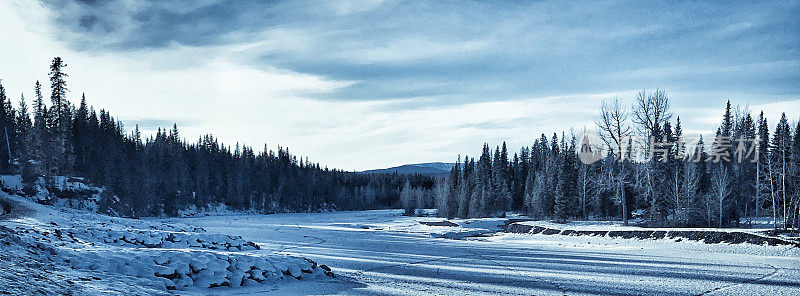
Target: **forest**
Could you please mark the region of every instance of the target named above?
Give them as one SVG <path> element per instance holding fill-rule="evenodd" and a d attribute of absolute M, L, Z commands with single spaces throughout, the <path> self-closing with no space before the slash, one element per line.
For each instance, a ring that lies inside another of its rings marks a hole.
<path fill-rule="evenodd" d="M 547 137 L 544 133 L 531 144 L 511 154 L 504 143 L 493 149 L 485 143 L 479 157 L 460 157 L 447 178 L 418 175 L 386 174 L 364 174 L 326 168 L 290 153 L 286 147 L 256 149 L 245 145 L 227 146 L 208 134 L 191 143 L 181 137 L 177 125 L 162 129 L 144 139 L 137 125 L 130 132 L 106 110 L 95 111 L 83 94 L 77 107 L 70 102 L 65 61 L 56 56 L 49 67 L 49 104 L 45 103 L 43 87 L 37 80 L 33 86 L 33 104 L 29 109 L 22 91 L 16 108 L 0 83 L 0 144 L 0 170 L 4 174 L 21 174 L 27 195 L 34 195 L 43 188 L 55 192 L 55 176 L 81 177 L 104 188 L 99 208 L 105 212 L 123 216 L 175 216 L 183 208 L 223 204 L 232 209 L 269 213 L 276 212 L 402 208 L 410 215 L 417 209 L 438 208 L 438 215 L 450 218 L 498 217 L 514 211 L 539 219 L 559 221 L 578 219 L 637 221 L 652 226 L 732 227 L 748 223 L 757 217 L 770 217 L 777 229 L 800 224 L 800 136 L 800 122 L 791 127 L 785 113 L 771 130 L 763 112 L 753 117 L 750 110 L 727 103 L 714 138 L 708 146 L 702 136 L 692 142 L 685 138 L 679 117 L 672 112 L 666 91 L 638 92 L 631 107 L 623 105 L 618 98 L 603 101 L 594 129 L 578 134 L 574 129 Z M 589 134 L 598 138 L 601 145 L 588 145 Z M 600 156 L 586 161 L 582 153 Z"/>
<path fill-rule="evenodd" d="M 24 92 L 20 92 L 19 105 L 15 108 L 4 87 L 0 83 L 0 124 L 3 128 L 0 141 L 4 149 L 0 149 L 0 173 L 5 174 L 22 174 L 25 194 L 32 196 L 42 189 L 57 192 L 54 176 L 80 177 L 104 188 L 98 207 L 104 212 L 128 217 L 157 216 L 176 216 L 179 210 L 192 206 L 202 209 L 210 205 L 223 204 L 234 210 L 247 210 L 262 213 L 332 210 L 353 210 L 398 207 L 399 194 L 405 183 L 425 191 L 433 187 L 433 178 L 417 175 L 362 174 L 327 168 L 291 154 L 288 148 L 282 147 L 272 150 L 265 146 L 259 151 L 244 145 L 226 146 L 211 135 L 204 135 L 192 143 L 182 139 L 177 126 L 158 130 L 155 134 L 144 139 L 137 125 L 130 132 L 106 110 L 97 111 L 87 104 L 85 94 L 77 107 L 68 100 L 69 90 L 65 62 L 59 57 L 55 57 L 49 67 L 50 105 L 44 102 L 43 86 L 38 81 L 33 85 L 34 105 L 28 108 Z"/>
<path fill-rule="evenodd" d="M 665 91 L 639 92 L 632 107 L 624 106 L 619 99 L 610 99 L 603 102 L 596 121 L 596 130 L 585 133 L 597 137 L 605 153 L 600 154 L 598 147 L 585 144 L 574 131 L 553 135 L 549 138 L 543 134 L 529 146 L 510 156 L 505 143 L 493 150 L 486 143 L 479 158 L 460 157 L 448 179 L 437 183 L 434 203 L 443 217 L 482 217 L 503 216 L 508 211 L 523 213 L 531 217 L 563 222 L 571 219 L 622 220 L 626 226 L 633 217 L 646 226 L 677 227 L 728 227 L 749 225 L 755 217 L 770 217 L 775 228 L 789 229 L 800 222 L 800 121 L 792 128 L 784 113 L 774 127 L 772 135 L 763 111 L 755 118 L 747 108 L 735 107 L 728 101 L 714 138 L 708 147 L 701 135 L 695 142 L 685 140 L 680 118 L 671 112 L 669 98 Z M 409 213 L 415 207 L 414 194 L 402 194 L 403 203 Z M 586 152 L 600 157 L 583 162 L 580 155 Z"/>

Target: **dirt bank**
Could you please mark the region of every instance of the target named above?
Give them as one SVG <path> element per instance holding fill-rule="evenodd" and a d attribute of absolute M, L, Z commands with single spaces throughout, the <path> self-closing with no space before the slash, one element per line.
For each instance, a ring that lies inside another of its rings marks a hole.
<path fill-rule="evenodd" d="M 735 244 L 748 243 L 762 245 L 788 245 L 796 247 L 800 247 L 800 242 L 790 240 L 759 233 L 739 231 L 717 231 L 695 230 L 649 230 L 645 229 L 639 230 L 585 230 L 557 229 L 540 226 L 518 223 L 510 223 L 503 232 L 511 233 L 552 235 L 559 234 L 564 235 L 581 236 L 585 235 L 592 236 L 600 236 L 631 239 L 662 239 L 666 238 L 678 240 L 683 240 L 702 241 L 709 244 L 718 243 L 726 243 Z"/>

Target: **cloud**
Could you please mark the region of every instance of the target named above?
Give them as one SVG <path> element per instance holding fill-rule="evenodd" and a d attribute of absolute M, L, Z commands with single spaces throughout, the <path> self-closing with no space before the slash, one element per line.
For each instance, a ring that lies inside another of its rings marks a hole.
<path fill-rule="evenodd" d="M 756 86 L 772 93 L 797 93 L 800 89 L 800 58 L 797 14 L 799 10 L 797 2 L 769 3 L 739 2 L 725 5 L 714 3 L 651 4 L 636 2 L 565 3 L 554 1 L 524 3 L 427 1 L 417 2 L 393 1 L 302 2 L 290 1 L 193 1 L 179 4 L 133 0 L 87 2 L 64 0 L 48 1 L 57 15 L 56 22 L 65 31 L 65 38 L 79 50 L 142 50 L 175 46 L 204 47 L 242 45 L 240 62 L 258 68 L 275 67 L 341 81 L 353 81 L 351 86 L 315 95 L 322 100 L 379 100 L 403 98 L 436 97 L 436 103 L 443 105 L 531 96 L 547 96 L 568 93 L 604 92 L 645 87 L 659 87 L 681 91 L 712 89 L 750 89 Z"/>
<path fill-rule="evenodd" d="M 292 147 L 293 151 L 335 168 L 362 169 L 425 161 L 452 161 L 457 154 L 477 154 L 484 140 L 496 145 L 505 140 L 512 147 L 529 144 L 540 135 L 593 125 L 600 99 L 618 96 L 628 105 L 639 89 L 665 88 L 687 131 L 702 133 L 715 129 L 726 99 L 767 110 L 770 117 L 780 108 L 794 108 L 800 97 L 799 3 L 795 2 L 710 2 L 647 3 L 636 1 L 569 2 L 555 1 L 517 2 L 475 1 L 260 1 L 242 0 L 170 1 L 120 0 L 98 1 L 48 0 L 0 2 L 0 25 L 14 29 L 0 39 L 3 84 L 15 92 L 31 89 L 34 80 L 46 81 L 47 61 L 58 54 L 67 60 L 72 96 L 85 91 L 90 103 L 109 110 L 132 128 L 135 121 L 154 126 L 178 121 L 181 134 L 189 139 L 212 132 L 227 143 L 243 142 L 259 147 L 264 142 Z"/>

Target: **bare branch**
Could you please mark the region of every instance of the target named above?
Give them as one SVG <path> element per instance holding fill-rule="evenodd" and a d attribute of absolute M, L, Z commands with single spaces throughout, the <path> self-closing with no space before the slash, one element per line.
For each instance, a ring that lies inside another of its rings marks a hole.
<path fill-rule="evenodd" d="M 628 123 L 628 114 L 627 114 L 617 98 L 610 101 L 603 101 L 601 104 L 601 111 L 600 118 L 596 122 L 601 136 L 609 147 L 618 157 L 622 157 L 624 152 L 623 149 L 625 145 L 624 141 L 626 137 L 630 136 L 631 129 Z"/>

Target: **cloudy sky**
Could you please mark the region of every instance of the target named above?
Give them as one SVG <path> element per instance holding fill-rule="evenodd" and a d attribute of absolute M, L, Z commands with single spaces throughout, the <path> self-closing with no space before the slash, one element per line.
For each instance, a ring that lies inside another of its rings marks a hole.
<path fill-rule="evenodd" d="M 54 55 L 65 58 L 73 103 L 85 92 L 90 104 L 109 110 L 130 129 L 136 124 L 148 131 L 177 122 L 184 137 L 192 141 L 202 134 L 213 133 L 228 144 L 243 143 L 257 147 L 281 145 L 324 165 L 351 170 L 358 170 L 429 161 L 454 161 L 457 154 L 478 154 L 483 141 L 495 145 L 507 140 L 512 149 L 531 143 L 539 134 L 584 127 L 592 129 L 602 99 L 617 97 L 629 104 L 638 90 L 666 89 L 688 133 L 711 133 L 719 121 L 726 99 L 755 111 L 764 110 L 773 124 L 783 110 L 796 122 L 800 112 L 800 1 L 758 1 L 656 4 L 610 1 L 564 3 L 560 1 L 295 1 L 202 0 L 198 1 L 90 0 L 4 0 L 0 2 L 0 78 L 15 101 L 23 91 L 30 99 L 36 79 L 46 82 L 47 66 Z"/>

